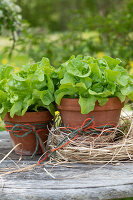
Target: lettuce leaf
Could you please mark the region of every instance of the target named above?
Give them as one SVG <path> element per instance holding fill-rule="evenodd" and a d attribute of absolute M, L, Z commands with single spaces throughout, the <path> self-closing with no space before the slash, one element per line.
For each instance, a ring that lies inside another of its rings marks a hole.
<path fill-rule="evenodd" d="M 74 86 L 70 83 L 66 83 L 66 84 L 61 85 L 57 91 L 56 89 L 55 96 L 55 100 L 58 105 L 60 105 L 61 100 L 64 96 L 69 95 L 70 97 L 74 95 L 77 91 L 78 90 L 74 87 L 76 86 Z"/>
<path fill-rule="evenodd" d="M 76 57 L 71 57 L 67 62 L 63 64 L 63 67 L 65 67 L 67 72 L 70 74 L 74 75 L 72 76 L 83 77 L 87 77 L 89 76 L 91 72 L 89 64 L 83 60 L 85 59 L 82 58 L 82 56 L 78 56 Z"/>
<path fill-rule="evenodd" d="M 115 59 L 108 56 L 103 56 L 103 59 L 106 60 L 107 63 L 110 69 L 112 69 L 121 63 L 120 59 Z"/>
<path fill-rule="evenodd" d="M 81 95 L 79 98 L 79 103 L 81 107 L 81 113 L 83 114 L 87 114 L 92 111 L 94 110 L 96 100 L 95 96 L 89 95 L 91 96 L 86 97 L 88 98 L 83 98 Z"/>

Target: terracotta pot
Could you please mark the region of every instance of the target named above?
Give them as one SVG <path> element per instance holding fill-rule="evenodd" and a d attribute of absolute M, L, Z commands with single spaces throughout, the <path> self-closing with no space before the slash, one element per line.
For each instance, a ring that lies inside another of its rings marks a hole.
<path fill-rule="evenodd" d="M 46 142 L 48 137 L 48 133 L 47 124 L 48 123 L 52 120 L 53 116 L 51 115 L 49 111 L 45 111 L 41 112 L 28 112 L 23 116 L 16 116 L 16 115 L 12 118 L 11 118 L 9 113 L 8 112 L 4 119 L 7 131 L 9 131 L 14 147 L 15 146 L 20 143 L 22 144 L 15 148 L 15 150 L 16 154 L 25 155 L 32 155 L 34 152 L 36 148 L 36 137 L 33 131 L 27 135 L 21 138 L 14 136 L 8 123 L 5 122 L 7 122 L 15 124 L 22 124 L 22 125 L 27 124 L 31 129 L 33 126 L 31 125 L 34 125 L 36 127 L 37 133 L 41 139 L 41 140 L 44 144 L 44 146 L 46 146 Z M 20 135 L 24 135 L 27 131 L 17 130 L 15 133 L 15 134 Z M 37 124 L 44 124 L 46 123 L 46 128 L 39 130 Z M 39 144 L 36 155 L 42 153 L 41 147 L 40 144 Z M 17 128 L 21 128 L 21 126 L 20 127 Z M 30 129 L 29 130 L 27 129 L 29 131 Z"/>
<path fill-rule="evenodd" d="M 124 105 L 124 103 L 121 103 L 119 99 L 116 97 L 111 97 L 113 98 L 109 98 L 108 102 L 103 106 L 101 106 L 96 102 L 94 110 L 88 114 L 81 114 L 81 110 L 80 106 L 78 102 L 79 99 L 63 98 L 60 105 L 57 105 L 57 107 L 60 112 L 63 124 L 66 126 L 77 127 L 77 126 L 81 126 L 85 119 L 87 118 L 94 117 L 96 127 L 97 126 L 112 124 L 117 125 L 120 116 L 121 110 Z"/>

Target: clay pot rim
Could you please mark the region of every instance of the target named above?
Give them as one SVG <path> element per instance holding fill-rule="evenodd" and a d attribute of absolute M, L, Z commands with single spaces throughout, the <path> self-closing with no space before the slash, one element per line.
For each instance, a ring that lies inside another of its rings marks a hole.
<path fill-rule="evenodd" d="M 119 98 L 117 97 L 110 97 L 107 99 L 109 99 L 105 105 L 101 106 L 99 105 L 98 101 L 96 101 L 95 106 L 93 111 L 91 111 L 92 113 L 95 109 L 95 111 L 104 110 L 113 110 L 121 108 L 123 108 L 124 104 L 124 101 L 122 104 Z M 81 113 L 81 109 L 79 103 L 78 104 L 79 98 L 62 98 L 60 105 L 56 104 L 57 108 L 60 110 L 65 110 L 80 111 Z"/>
<path fill-rule="evenodd" d="M 16 123 L 15 122 L 19 123 L 17 122 L 22 123 L 28 123 L 28 122 L 32 123 L 36 122 L 35 123 L 51 121 L 53 117 L 51 113 L 47 110 L 43 110 L 45 111 L 33 112 L 27 112 L 22 116 L 20 116 L 14 115 L 13 119 L 12 117 L 11 119 L 10 112 L 7 113 L 4 119 L 4 121 L 12 122 Z"/>
<path fill-rule="evenodd" d="M 61 99 L 68 99 L 75 100 L 79 100 L 79 98 L 72 98 L 64 97 Z M 106 97 L 109 99 L 116 99 L 114 98 L 119 99 L 118 97 L 117 97 Z"/>

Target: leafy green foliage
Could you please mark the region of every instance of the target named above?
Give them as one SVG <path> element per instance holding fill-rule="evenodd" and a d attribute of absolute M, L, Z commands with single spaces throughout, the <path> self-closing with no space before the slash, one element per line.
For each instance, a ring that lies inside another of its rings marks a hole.
<path fill-rule="evenodd" d="M 117 1 L 107 0 L 96 1 L 92 0 L 81 0 L 83 1 L 75 0 L 72 1 L 68 0 L 55 0 L 57 1 L 49 0 L 40 0 L 38 1 L 34 0 L 29 4 L 27 0 L 18 1 L 18 3 L 22 9 L 23 18 L 29 22 L 28 32 L 26 35 L 26 30 L 24 30 L 24 34 L 22 38 L 18 41 L 19 45 L 21 43 L 22 47 L 21 52 L 25 51 L 28 55 L 36 61 L 40 60 L 42 56 L 48 57 L 51 61 L 52 65 L 58 67 L 59 63 L 63 63 L 73 54 L 77 55 L 81 54 L 93 56 L 98 56 L 100 52 L 113 57 L 117 57 L 121 58 L 123 62 L 123 66 L 129 68 L 133 66 L 132 62 L 133 58 L 133 34 L 132 30 L 133 18 L 133 0 L 115 0 Z M 37 18 L 36 16 L 36 10 L 39 10 Z M 30 27 L 37 27 L 33 28 Z"/>
<path fill-rule="evenodd" d="M 12 33 L 18 30 L 21 22 L 22 22 L 22 19 L 20 14 L 21 10 L 21 8 L 17 5 L 16 4 L 16 0 L 2 0 L 0 3 L 0 35 L 1 33 L 3 28 L 5 28 L 9 30 L 11 30 Z"/>
<path fill-rule="evenodd" d="M 55 108 L 53 103 L 54 101 L 54 84 L 55 74 L 56 76 L 55 70 L 50 64 L 48 59 L 46 58 L 41 58 L 43 59 L 39 62 L 35 63 L 30 63 L 24 66 L 23 67 L 20 72 L 14 73 L 13 71 L 13 67 L 6 65 L 1 66 L 0 71 L 0 79 L 1 77 L 0 86 L 0 114 L 3 118 L 7 112 L 10 112 L 10 116 L 13 117 L 15 114 L 20 116 L 25 114 L 26 111 L 37 111 L 41 109 L 47 109 L 54 115 Z"/>
<path fill-rule="evenodd" d="M 92 57 L 86 56 L 84 57 L 80 55 L 76 57 L 73 56 L 66 62 L 61 65 L 60 70 L 58 70 L 58 76 L 60 80 L 60 83 L 55 93 L 55 100 L 58 105 L 63 97 L 74 98 L 79 98 L 79 103 L 81 107 L 81 113 L 86 114 L 94 110 L 95 102 L 98 101 L 101 106 L 105 104 L 108 100 L 108 98 L 113 97 L 117 97 L 123 102 L 127 96 L 133 99 L 133 77 L 129 75 L 125 69 L 120 65 L 121 61 L 118 59 L 114 59 L 108 56 L 104 56 L 100 59 L 96 59 Z"/>
<path fill-rule="evenodd" d="M 132 30 L 133 18 L 133 0 L 121 0 L 111 1 L 101 0 L 100 2 L 98 1 L 92 1 L 91 4 L 93 5 L 89 5 L 89 0 L 88 3 L 88 8 L 86 5 L 87 1 L 84 1 L 82 9 L 78 9 L 75 14 L 74 12 L 73 15 L 73 20 L 70 20 L 69 25 L 69 26 L 73 32 L 78 31 L 79 36 L 82 36 L 82 33 L 85 32 L 95 31 L 97 32 L 99 36 L 98 35 L 99 40 L 95 42 L 93 42 L 93 40 L 88 41 L 88 40 L 84 41 L 85 44 L 83 49 L 83 53 L 85 53 L 85 50 L 88 49 L 88 55 L 89 55 L 93 56 L 99 52 L 104 52 L 104 54 L 109 55 L 113 57 L 118 57 L 122 59 L 123 61 L 123 65 L 128 65 L 127 67 L 131 67 L 128 64 L 133 60 L 133 34 Z M 83 45 L 82 37 L 81 37 L 81 41 L 79 45 L 81 47 L 82 43 Z M 91 6 L 95 7 L 95 9 L 90 10 Z M 88 48 L 88 44 L 89 42 L 89 46 Z"/>
<path fill-rule="evenodd" d="M 129 68 L 133 66 L 133 35 L 132 31 L 133 17 L 133 0 L 115 0 L 117 1 L 107 0 L 96 1 L 90 0 L 81 0 L 83 1 L 75 0 L 72 1 L 68 0 L 55 0 L 57 1 L 49 0 L 34 0 L 30 3 L 26 0 L 2 0 L 0 3 L 0 27 L 5 27 L 9 30 L 13 31 L 16 30 L 14 36 L 15 42 L 12 47 L 11 50 L 14 49 L 14 44 L 17 51 L 22 53 L 24 52 L 35 61 L 39 60 L 44 56 L 49 58 L 54 66 L 58 67 L 59 63 L 63 63 L 73 54 L 77 55 L 81 54 L 100 57 L 100 53 L 114 57 L 118 57 L 122 59 L 123 65 Z M 29 23 L 29 26 L 22 24 L 20 13 L 20 7 L 23 18 Z M 9 47 L 5 49 L 6 54 L 10 50 Z M 36 11 L 39 11 L 36 18 Z M 15 36 L 18 33 L 19 38 Z"/>
<path fill-rule="evenodd" d="M 53 66 L 55 66 L 57 69 L 60 64 L 61 63 L 65 62 L 70 56 L 74 54 L 76 55 L 81 54 L 95 56 L 98 51 L 102 49 L 99 49 L 99 45 L 97 41 L 98 35 L 96 32 L 91 33 L 87 32 L 87 33 L 71 31 L 68 31 L 60 33 L 52 33 L 49 31 L 44 32 L 46 31 L 39 32 L 39 29 L 35 31 L 35 29 L 29 29 L 27 26 L 27 31 L 23 31 L 20 36 L 19 34 L 19 39 L 16 43 L 16 50 L 19 52 L 26 52 L 27 55 L 34 60 L 37 61 L 41 59 L 44 56 L 49 58 Z M 88 36 L 84 36 L 84 35 L 84 34 Z"/>

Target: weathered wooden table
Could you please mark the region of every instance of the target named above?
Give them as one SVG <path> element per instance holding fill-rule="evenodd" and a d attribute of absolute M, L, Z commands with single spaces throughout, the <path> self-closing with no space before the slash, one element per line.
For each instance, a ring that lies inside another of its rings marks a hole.
<path fill-rule="evenodd" d="M 73 164 L 58 166 L 54 166 L 48 165 L 35 167 L 28 171 L 9 174 L 4 176 L 0 176 L 0 200 L 46 200 L 61 200 L 69 199 L 80 200 L 101 200 L 114 199 L 128 197 L 133 197 L 133 164 L 131 163 L 116 164 L 118 165 L 93 165 L 77 164 Z M 9 157 L 11 159 L 7 159 L 0 163 L 0 174 L 10 171 L 14 169 L 19 170 L 19 167 L 23 167 L 32 166 L 37 163 L 38 157 L 31 161 L 29 157 L 23 157 L 21 161 L 16 165 L 12 162 L 18 162 L 19 157 L 12 153 Z M 12 149 L 11 141 L 7 132 L 0 132 L 0 159 Z"/>

